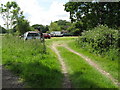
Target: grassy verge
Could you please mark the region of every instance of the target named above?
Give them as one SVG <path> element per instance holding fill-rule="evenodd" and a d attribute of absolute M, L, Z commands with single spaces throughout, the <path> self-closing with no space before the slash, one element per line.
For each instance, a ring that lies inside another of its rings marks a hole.
<path fill-rule="evenodd" d="M 58 49 L 60 52 L 60 53 L 64 59 L 65 62 L 68 67 L 68 70 L 72 84 L 74 88 L 114 88 L 117 86 L 114 86 L 112 82 L 107 78 L 96 70 L 96 69 L 91 66 L 84 60 L 80 57 L 73 53 L 68 51 L 68 50 L 63 47 L 58 47 Z"/>
<path fill-rule="evenodd" d="M 77 46 L 75 43 L 75 41 L 72 41 L 67 44 L 71 47 L 69 48 L 71 48 L 80 53 L 81 53 L 86 56 L 90 58 L 101 67 L 108 72 L 116 79 L 118 79 L 118 60 L 114 60 L 114 61 L 108 59 L 104 57 L 104 58 L 97 55 L 93 54 L 89 52 L 87 51 L 89 50 L 86 50 Z"/>
<path fill-rule="evenodd" d="M 18 39 L 20 38 L 14 37 L 3 37 L 2 57 L 2 61 L 4 66 L 12 71 L 21 78 L 22 81 L 27 83 L 25 87 L 34 88 L 58 88 L 62 87 L 62 81 L 63 75 L 62 75 L 60 66 L 59 62 L 58 62 L 54 52 L 52 52 L 48 47 L 46 53 L 45 53 L 43 49 L 43 45 L 37 40 L 31 40 L 25 41 Z"/>

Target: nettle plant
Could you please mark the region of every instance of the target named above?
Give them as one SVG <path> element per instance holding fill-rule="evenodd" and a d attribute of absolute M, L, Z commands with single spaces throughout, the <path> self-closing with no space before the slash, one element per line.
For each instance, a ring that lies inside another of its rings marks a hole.
<path fill-rule="evenodd" d="M 115 48 L 119 48 L 117 47 L 118 39 L 118 30 L 116 30 L 109 28 L 106 26 L 101 25 L 99 26 L 94 28 L 94 29 L 87 31 L 83 32 L 81 37 L 79 37 L 78 42 L 79 45 L 84 48 L 90 49 L 92 52 L 96 52 L 102 54 L 104 52 L 106 52 L 110 50 L 108 49 Z"/>

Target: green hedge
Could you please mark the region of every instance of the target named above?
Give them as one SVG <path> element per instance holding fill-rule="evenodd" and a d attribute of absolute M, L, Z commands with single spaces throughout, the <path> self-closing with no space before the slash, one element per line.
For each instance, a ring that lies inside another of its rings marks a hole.
<path fill-rule="evenodd" d="M 105 54 L 109 55 L 114 56 L 113 53 L 115 54 L 117 53 L 119 48 L 118 47 L 118 37 L 119 39 L 118 34 L 118 30 L 116 30 L 109 28 L 106 26 L 101 25 L 99 26 L 94 28 L 94 29 L 87 31 L 83 32 L 82 35 L 83 36 L 81 36 L 77 39 L 77 43 L 80 47 L 85 48 L 85 49 L 91 51 L 89 52 L 94 52 L 94 53 L 102 55 L 107 55 Z M 113 57 L 112 58 L 113 60 Z"/>

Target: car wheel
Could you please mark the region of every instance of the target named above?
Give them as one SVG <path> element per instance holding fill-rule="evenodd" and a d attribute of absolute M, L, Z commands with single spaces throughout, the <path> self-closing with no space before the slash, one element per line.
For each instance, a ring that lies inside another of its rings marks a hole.
<path fill-rule="evenodd" d="M 24 39 L 27 40 L 27 39 L 28 38 Z"/>

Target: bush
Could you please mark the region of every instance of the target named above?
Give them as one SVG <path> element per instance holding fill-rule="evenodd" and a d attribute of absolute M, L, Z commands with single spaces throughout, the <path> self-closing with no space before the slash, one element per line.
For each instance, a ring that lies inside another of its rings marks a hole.
<path fill-rule="evenodd" d="M 87 31 L 83 32 L 81 37 L 78 38 L 77 43 L 80 47 L 87 49 L 91 52 L 93 52 L 101 55 L 105 55 L 106 52 L 117 51 L 118 51 L 118 30 L 116 30 L 109 28 L 106 26 L 101 25 L 99 26 L 94 28 L 94 29 Z M 113 49 L 115 50 L 112 50 Z"/>

